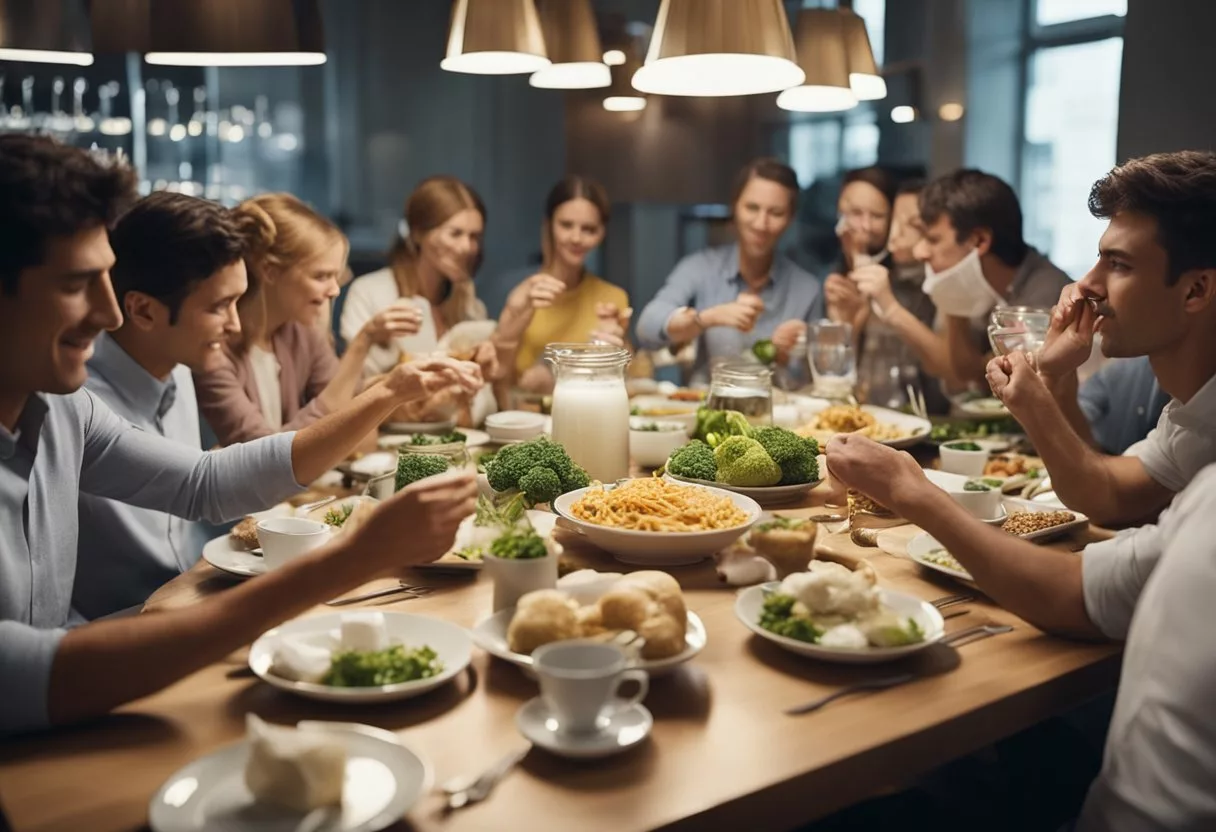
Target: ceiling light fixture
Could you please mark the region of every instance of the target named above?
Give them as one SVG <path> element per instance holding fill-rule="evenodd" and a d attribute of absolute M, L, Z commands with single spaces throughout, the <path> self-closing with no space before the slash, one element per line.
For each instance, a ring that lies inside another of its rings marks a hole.
<path fill-rule="evenodd" d="M 939 107 L 938 114 L 943 121 L 950 122 L 955 122 L 960 120 L 963 116 L 965 112 L 964 105 L 958 102 L 948 102 L 943 104 Z"/>
<path fill-rule="evenodd" d="M 608 87 L 611 82 L 609 67 L 603 60 L 603 52 L 590 0 L 537 0 L 537 7 L 547 52 L 551 65 L 533 73 L 528 81 L 532 87 L 554 89 L 582 89 Z"/>
<path fill-rule="evenodd" d="M 641 64 L 634 50 L 631 46 L 627 51 L 621 51 L 623 62 L 610 68 L 611 83 L 602 102 L 604 109 L 613 112 L 636 112 L 646 109 L 647 99 L 632 86 L 631 80 Z"/>
<path fill-rule="evenodd" d="M 609 49 L 603 53 L 602 59 L 605 64 L 609 66 L 618 66 L 626 62 L 626 58 L 625 53 L 619 49 Z"/>
<path fill-rule="evenodd" d="M 0 0 L 0 60 L 64 64 L 90 66 L 94 60 L 90 45 L 88 14 L 82 0 Z"/>
<path fill-rule="evenodd" d="M 906 124 L 915 121 L 917 117 L 917 112 L 914 107 L 907 105 L 899 105 L 892 108 L 890 115 L 892 122 L 899 124 Z"/>
<path fill-rule="evenodd" d="M 864 20 L 849 7 L 842 6 L 839 10 L 842 20 L 843 39 L 848 60 L 850 85 L 859 100 L 878 100 L 886 97 L 887 93 L 886 83 L 878 69 Z"/>
<path fill-rule="evenodd" d="M 801 84 L 806 75 L 798 65 L 788 20 L 781 0 L 662 0 L 645 63 L 633 76 L 632 83 L 637 90 L 654 94 L 715 97 L 777 92 Z"/>
<path fill-rule="evenodd" d="M 462 73 L 491 75 L 533 73 L 550 65 L 534 0 L 455 0 L 453 4 L 446 53 L 440 65 L 445 70 Z"/>
<path fill-rule="evenodd" d="M 795 41 L 799 64 L 806 76 L 802 85 L 784 90 L 777 98 L 777 105 L 785 110 L 803 112 L 830 112 L 846 110 L 857 105 L 858 99 L 850 87 L 847 57 L 843 40 L 842 18 L 834 9 L 805 9 L 800 12 L 796 22 Z"/>

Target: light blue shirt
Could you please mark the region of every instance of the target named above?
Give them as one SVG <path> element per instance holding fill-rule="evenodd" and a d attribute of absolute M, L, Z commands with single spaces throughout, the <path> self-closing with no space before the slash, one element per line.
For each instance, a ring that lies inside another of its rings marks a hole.
<path fill-rule="evenodd" d="M 89 620 L 144 603 L 157 588 L 197 563 L 207 538 L 206 526 L 173 515 L 83 493 L 79 496 L 79 521 L 81 532 L 77 557 L 73 607 Z M 180 364 L 165 382 L 150 374 L 107 334 L 96 338 L 94 354 L 88 365 L 89 374 L 85 386 L 117 414 L 141 429 L 196 449 L 201 448 L 199 418 L 191 371 Z"/>
<path fill-rule="evenodd" d="M 765 306 L 752 331 L 746 333 L 727 327 L 710 327 L 699 337 L 696 360 L 690 381 L 707 382 L 712 364 L 722 360 L 738 360 L 745 355 L 756 341 L 770 338 L 778 325 L 789 320 L 800 320 L 810 324 L 823 318 L 824 305 L 820 282 L 785 256 L 777 254 L 772 265 L 769 283 L 758 293 Z M 690 307 L 698 311 L 734 301 L 748 287 L 740 274 L 738 245 L 733 244 L 699 251 L 680 261 L 656 296 L 643 310 L 636 327 L 640 344 L 647 349 L 659 349 L 671 343 L 666 330 L 668 320 L 674 312 L 683 307 Z M 800 377 L 805 375 L 805 367 L 791 365 L 791 372 Z"/>
<path fill-rule="evenodd" d="M 66 396 L 31 395 L 13 433 L 0 425 L 0 735 L 47 725 L 47 695 L 52 662 L 66 627 L 77 622 L 71 609 L 79 536 L 77 509 L 79 494 L 84 492 L 190 518 L 221 522 L 273 504 L 301 489 L 294 476 L 291 459 L 292 433 L 286 433 L 208 453 L 166 439 L 125 422 L 87 389 Z"/>
<path fill-rule="evenodd" d="M 1157 424 L 1161 414 L 1170 397 L 1160 387 L 1147 357 L 1113 359 L 1081 385 L 1078 396 L 1079 405 L 1090 424 L 1095 440 L 1104 451 L 1118 456 L 1136 443 L 1144 439 Z"/>

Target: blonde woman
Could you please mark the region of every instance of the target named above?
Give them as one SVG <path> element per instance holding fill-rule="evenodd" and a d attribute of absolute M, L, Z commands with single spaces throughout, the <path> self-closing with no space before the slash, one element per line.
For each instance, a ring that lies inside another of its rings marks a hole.
<path fill-rule="evenodd" d="M 339 360 L 320 318 L 327 316 L 347 269 L 348 242 L 338 227 L 290 194 L 265 194 L 243 202 L 233 210 L 249 241 L 245 261 L 249 289 L 238 303 L 241 330 L 223 349 L 225 360 L 206 374 L 194 376 L 200 410 L 223 446 L 305 426 L 348 403 L 362 387 L 363 365 L 372 342 L 386 332 L 397 332 L 403 325 L 391 315 L 373 318 L 349 340 L 346 354 Z"/>
<path fill-rule="evenodd" d="M 586 177 L 570 176 L 555 185 L 546 199 L 542 241 L 544 259 L 540 272 L 520 283 L 509 295 L 494 337 L 500 361 L 510 370 L 509 380 L 528 392 L 551 393 L 554 381 L 548 368 L 540 360 L 547 343 L 601 341 L 623 346 L 631 312 L 626 291 L 586 271 L 586 259 L 603 241 L 611 207 L 604 187 Z"/>
<path fill-rule="evenodd" d="M 377 327 L 363 363 L 367 374 L 385 373 L 402 360 L 441 351 L 479 364 L 487 381 L 499 377 L 497 353 L 489 339 L 494 327 L 483 304 L 475 295 L 473 279 L 482 258 L 485 211 L 481 198 L 468 186 L 454 177 L 438 176 L 424 180 L 407 199 L 399 233 L 389 253 L 389 266 L 356 279 L 349 289 L 342 311 L 340 330 L 344 339 L 351 341 L 377 316 L 390 316 L 395 320 L 413 322 L 409 331 Z M 470 402 L 457 391 L 408 406 L 395 417 L 402 421 L 438 421 L 455 416 L 461 424 L 478 424 L 497 408 L 492 390 L 487 386 Z"/>

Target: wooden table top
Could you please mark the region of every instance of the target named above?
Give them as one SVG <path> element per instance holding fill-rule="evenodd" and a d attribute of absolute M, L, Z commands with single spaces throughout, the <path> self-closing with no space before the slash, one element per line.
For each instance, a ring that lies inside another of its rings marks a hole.
<path fill-rule="evenodd" d="M 684 587 L 689 608 L 701 615 L 709 635 L 706 650 L 671 676 L 653 680 L 646 704 L 656 718 L 651 739 L 617 758 L 572 763 L 535 748 L 483 804 L 445 814 L 439 794 L 426 796 L 394 830 L 534 830 L 787 829 L 870 797 L 1114 688 L 1119 668 L 1118 646 L 1075 643 L 1048 636 L 982 598 L 968 605 L 969 614 L 946 621 L 949 631 L 991 622 L 1014 624 L 1014 632 L 959 648 L 935 646 L 899 664 L 864 667 L 825 664 L 793 655 L 752 634 L 734 617 L 735 590 L 720 583 L 711 562 L 671 570 Z M 300 699 L 262 683 L 248 671 L 245 650 L 92 724 L 8 742 L 0 749 L 0 800 L 15 831 L 136 829 L 146 825 L 148 801 L 174 770 L 243 736 L 246 711 L 283 724 L 307 718 L 362 722 L 395 731 L 434 763 L 438 783 L 460 774 L 476 773 L 525 742 L 514 728 L 514 714 L 538 689 L 515 668 L 475 649 L 470 671 L 451 684 L 419 699 L 378 706 L 340 706 Z M 410 570 L 403 577 L 439 589 L 428 597 L 375 607 L 434 615 L 470 628 L 492 612 L 488 579 Z M 959 584 L 928 578 L 913 562 L 873 549 L 859 549 L 844 535 L 821 534 L 819 549 L 844 562 L 868 556 L 883 584 L 930 599 L 960 591 Z M 831 691 L 842 683 L 914 669 L 922 678 L 894 689 L 847 698 L 807 716 L 787 717 L 781 710 Z M 187 604 L 231 586 L 232 580 L 203 562 L 151 598 L 149 611 Z M 608 572 L 629 569 L 563 533 L 567 559 Z M 1092 530 L 1056 545 L 1072 550 L 1097 533 Z"/>

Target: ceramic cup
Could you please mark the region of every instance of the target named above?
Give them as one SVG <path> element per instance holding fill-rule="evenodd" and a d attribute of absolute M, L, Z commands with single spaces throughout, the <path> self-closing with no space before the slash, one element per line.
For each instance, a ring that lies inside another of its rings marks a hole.
<path fill-rule="evenodd" d="M 965 450 L 960 447 L 975 443 L 963 442 L 943 444 L 940 449 L 941 465 L 941 470 L 950 473 L 971 477 L 979 477 L 983 474 L 990 455 L 987 450 Z"/>
<path fill-rule="evenodd" d="M 626 669 L 627 656 L 619 647 L 606 643 L 581 640 L 568 640 L 545 645 L 532 652 L 533 667 L 539 682 L 541 696 L 553 718 L 557 719 L 559 731 L 569 733 L 592 733 L 602 730 L 612 712 L 640 703 L 648 693 L 648 676 L 644 670 Z M 627 681 L 636 681 L 639 690 L 631 697 L 618 696 L 619 688 Z"/>
<path fill-rule="evenodd" d="M 272 570 L 284 565 L 329 541 L 331 534 L 330 526 L 322 522 L 298 517 L 278 517 L 261 520 L 257 525 L 257 534 L 267 569 Z"/>
<path fill-rule="evenodd" d="M 484 568 L 493 581 L 493 609 L 494 613 L 516 606 L 520 598 L 532 591 L 555 588 L 558 576 L 558 553 L 552 551 L 543 558 L 523 559 L 505 559 L 486 553 L 482 560 Z"/>

